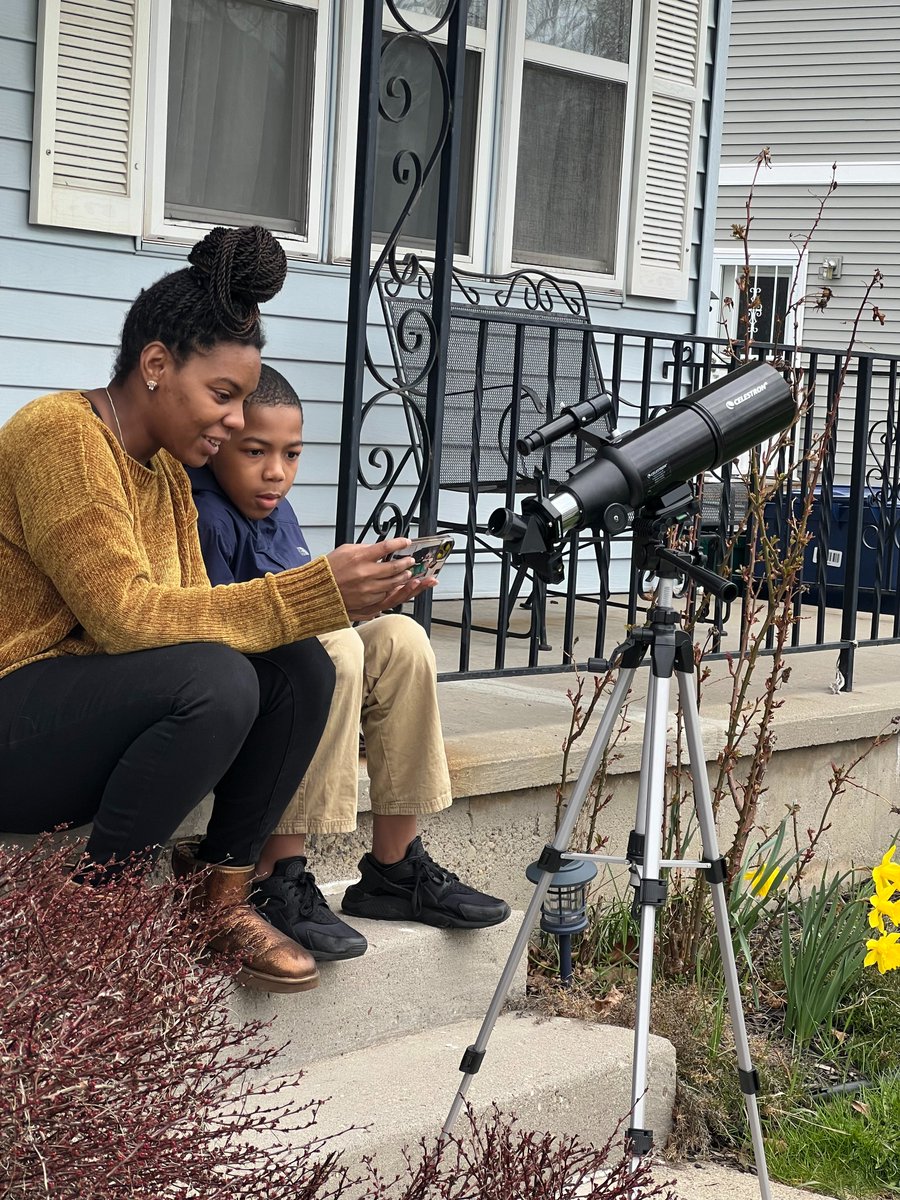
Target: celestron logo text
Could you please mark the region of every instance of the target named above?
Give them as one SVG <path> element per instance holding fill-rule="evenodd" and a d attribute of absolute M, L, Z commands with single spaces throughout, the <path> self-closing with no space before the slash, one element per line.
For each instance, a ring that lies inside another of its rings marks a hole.
<path fill-rule="evenodd" d="M 726 401 L 725 406 L 728 409 L 734 409 L 746 401 L 762 392 L 767 388 L 769 382 L 768 380 L 752 389 L 744 393 L 735 399 Z"/>

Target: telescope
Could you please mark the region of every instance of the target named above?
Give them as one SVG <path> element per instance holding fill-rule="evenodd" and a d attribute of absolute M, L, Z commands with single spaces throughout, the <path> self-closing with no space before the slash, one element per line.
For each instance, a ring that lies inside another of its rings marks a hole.
<path fill-rule="evenodd" d="M 683 504 L 686 484 L 703 473 L 723 465 L 788 427 L 796 416 L 796 405 L 789 386 L 778 370 L 764 362 L 748 363 L 687 397 L 677 400 L 664 412 L 623 436 L 605 440 L 580 428 L 576 435 L 597 451 L 594 457 L 575 466 L 554 496 L 530 496 L 523 501 L 521 516 L 508 508 L 495 509 L 488 522 L 489 533 L 502 540 L 516 564 L 527 567 L 547 583 L 560 583 L 564 575 L 562 555 L 567 534 L 589 527 L 613 534 L 622 532 L 655 501 L 674 493 Z M 523 453 L 570 433 L 582 414 L 569 411 L 530 436 L 531 445 L 519 447 Z"/>

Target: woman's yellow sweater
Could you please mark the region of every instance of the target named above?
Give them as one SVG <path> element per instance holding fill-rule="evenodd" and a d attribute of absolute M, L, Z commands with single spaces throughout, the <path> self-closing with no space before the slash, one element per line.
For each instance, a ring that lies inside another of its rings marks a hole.
<path fill-rule="evenodd" d="M 224 643 L 244 653 L 257 652 L 348 625 L 348 617 L 326 558 L 319 558 L 304 566 L 248 582 L 211 588 L 205 571 L 196 528 L 197 515 L 186 473 L 177 461 L 162 449 L 144 466 L 128 456 L 82 394 L 69 391 L 40 397 L 17 412 L 0 430 L 0 676 L 37 659 L 67 654 L 120 653 L 196 641 Z"/>

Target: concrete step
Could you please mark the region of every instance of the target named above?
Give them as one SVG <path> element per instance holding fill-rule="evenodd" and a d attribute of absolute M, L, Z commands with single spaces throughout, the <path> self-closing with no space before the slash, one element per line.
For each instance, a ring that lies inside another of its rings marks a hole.
<path fill-rule="evenodd" d="M 281 1069 L 288 1071 L 300 1069 L 318 1060 L 360 1050 L 411 1033 L 425 1031 L 467 1018 L 481 1020 L 486 1012 L 524 915 L 515 911 L 504 924 L 478 931 L 443 930 L 412 923 L 352 919 L 348 922 L 368 939 L 367 953 L 356 959 L 320 964 L 321 983 L 316 990 L 291 996 L 271 995 L 239 988 L 232 995 L 232 1013 L 237 1020 L 277 1018 L 271 1037 L 278 1043 L 287 1042 Z M 525 995 L 525 962 L 521 961 L 509 997 L 515 1003 Z M 337 913 L 344 883 L 322 886 L 332 908 Z"/>
<path fill-rule="evenodd" d="M 653 1172 L 658 1183 L 674 1180 L 674 1190 L 678 1200 L 760 1200 L 760 1184 L 755 1174 L 731 1169 L 720 1164 L 695 1162 L 663 1165 Z M 777 1183 L 771 1183 L 770 1192 L 772 1200 L 836 1200 L 820 1192 L 812 1192 Z"/>
<path fill-rule="evenodd" d="M 340 1134 L 337 1145 L 353 1163 L 376 1151 L 379 1170 L 388 1176 L 403 1166 L 402 1148 L 438 1136 L 460 1082 L 459 1063 L 465 1048 L 476 1039 L 481 1021 L 467 1020 L 407 1035 L 387 1043 L 311 1063 L 297 1089 L 280 1088 L 273 1102 L 325 1100 L 315 1123 L 316 1136 Z M 481 1070 L 472 1081 L 467 1098 L 476 1110 L 483 1111 L 495 1101 L 505 1113 L 516 1113 L 523 1128 L 573 1134 L 601 1145 L 630 1110 L 632 1031 L 563 1018 L 542 1019 L 508 1012 L 498 1017 Z M 654 1130 L 656 1145 L 663 1145 L 670 1129 L 675 1089 L 675 1052 L 670 1042 L 652 1035 L 649 1042 L 649 1083 L 645 1111 L 646 1124 Z M 298 1147 L 308 1139 L 296 1135 Z M 457 1132 L 465 1126 L 461 1116 Z M 290 1135 L 279 1133 L 279 1141 Z"/>

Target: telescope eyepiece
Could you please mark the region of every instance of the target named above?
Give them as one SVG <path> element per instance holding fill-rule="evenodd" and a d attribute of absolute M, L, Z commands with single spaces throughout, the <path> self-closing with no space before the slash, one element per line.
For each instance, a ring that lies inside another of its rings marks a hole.
<path fill-rule="evenodd" d="M 499 508 L 493 511 L 488 519 L 487 526 L 489 533 L 503 541 L 520 541 L 526 530 L 526 524 L 523 518 L 510 509 L 506 508 Z"/>

